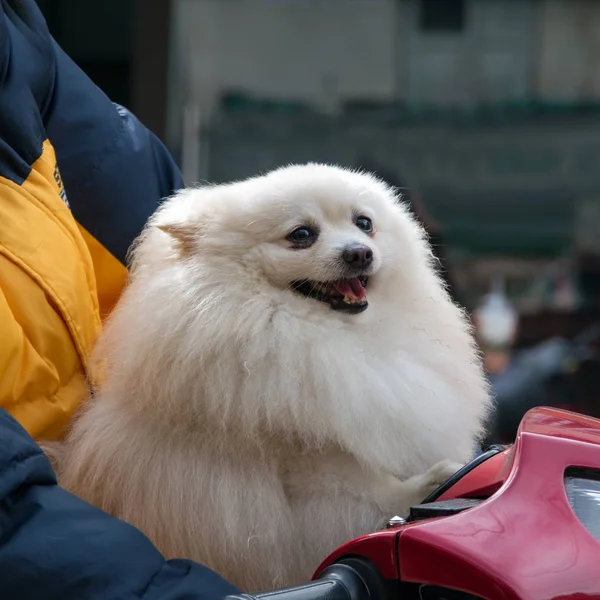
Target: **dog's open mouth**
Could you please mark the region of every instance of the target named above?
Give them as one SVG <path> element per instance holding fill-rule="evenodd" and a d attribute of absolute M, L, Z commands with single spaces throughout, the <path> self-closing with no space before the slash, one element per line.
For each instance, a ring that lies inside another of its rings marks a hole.
<path fill-rule="evenodd" d="M 362 312 L 368 307 L 366 292 L 368 281 L 368 277 L 359 277 L 348 279 L 342 279 L 330 282 L 319 282 L 307 280 L 292 282 L 291 286 L 293 290 L 307 297 L 315 299 L 329 304 L 332 309 L 355 314 Z"/>

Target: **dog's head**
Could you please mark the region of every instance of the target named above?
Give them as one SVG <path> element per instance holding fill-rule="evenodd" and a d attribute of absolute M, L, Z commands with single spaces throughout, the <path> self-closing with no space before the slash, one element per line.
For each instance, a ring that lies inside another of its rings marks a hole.
<path fill-rule="evenodd" d="M 328 166 L 311 164 L 281 168 L 266 175 L 231 184 L 188 190 L 172 200 L 158 214 L 152 224 L 171 236 L 179 255 L 190 260 L 208 258 L 221 264 L 232 278 L 234 271 L 258 284 L 274 287 L 281 298 L 290 302 L 310 302 L 309 308 L 355 314 L 368 310 L 371 293 L 375 294 L 404 272 L 408 277 L 428 259 L 423 231 L 389 187 L 371 175 Z M 237 265 L 233 272 L 231 264 L 224 265 L 225 260 Z"/>
<path fill-rule="evenodd" d="M 440 452 L 457 460 L 470 450 L 470 433 L 477 430 L 487 392 L 464 316 L 448 297 L 433 267 L 425 232 L 391 188 L 371 175 L 323 165 L 291 166 L 245 181 L 186 190 L 162 204 L 134 248 L 131 280 L 102 335 L 97 356 L 106 361 L 108 376 L 101 393 L 127 400 L 145 414 L 184 423 L 221 425 L 257 438 L 268 433 L 278 440 L 290 435 L 311 445 L 337 444 L 376 466 L 391 470 L 436 462 Z"/>

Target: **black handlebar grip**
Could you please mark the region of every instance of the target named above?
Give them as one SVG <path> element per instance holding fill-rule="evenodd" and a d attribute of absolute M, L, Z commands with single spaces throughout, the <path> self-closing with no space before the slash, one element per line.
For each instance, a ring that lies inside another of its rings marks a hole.
<path fill-rule="evenodd" d="M 328 580 L 320 580 L 304 585 L 253 595 L 242 594 L 238 596 L 228 596 L 226 600 L 322 600 L 352 600 L 351 597 L 345 587 L 340 581 L 330 579 Z"/>
<path fill-rule="evenodd" d="M 369 563 L 360 559 L 347 559 L 342 562 L 334 564 L 324 570 L 319 579 L 304 585 L 261 593 L 253 595 L 245 594 L 227 596 L 224 600 L 385 600 L 385 596 L 382 579 L 376 569 Z"/>

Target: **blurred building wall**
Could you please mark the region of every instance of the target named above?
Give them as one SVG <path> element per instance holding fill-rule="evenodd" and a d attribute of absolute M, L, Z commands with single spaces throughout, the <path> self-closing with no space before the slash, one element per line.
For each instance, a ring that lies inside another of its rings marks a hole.
<path fill-rule="evenodd" d="M 240 91 L 257 96 L 303 101 L 325 110 L 335 108 L 340 99 L 365 98 L 388 100 L 394 97 L 396 90 L 396 39 L 397 21 L 396 6 L 393 1 L 369 0 L 238 0 L 234 2 L 222 0 L 173 0 L 172 70 L 169 129 L 169 137 L 175 147 L 180 140 L 182 110 L 186 102 L 192 101 L 201 105 L 205 118 L 210 118 L 222 94 L 231 91 Z"/>
<path fill-rule="evenodd" d="M 537 103 L 600 103 L 598 35 L 600 28 L 600 2 L 582 0 L 464 0 L 463 16 L 432 24 L 423 22 L 423 2 L 412 0 L 174 0 L 171 46 L 169 137 L 171 148 L 182 148 L 183 116 L 191 106 L 198 108 L 200 145 L 189 156 L 202 156 L 196 178 L 220 181 L 248 176 L 286 163 L 316 160 L 354 165 L 365 158 L 402 175 L 410 185 L 420 188 L 431 211 L 450 229 L 453 239 L 476 251 L 557 254 L 570 247 L 578 204 L 600 196 L 600 121 L 596 114 L 577 114 L 571 110 L 541 115 L 529 107 Z M 232 92 L 283 104 L 281 109 L 229 108 L 220 101 Z M 309 110 L 285 109 L 285 103 L 302 102 Z M 479 118 L 482 108 L 492 116 Z"/>
<path fill-rule="evenodd" d="M 366 96 L 387 100 L 395 94 L 395 74 L 394 39 L 396 31 L 395 2 L 364 0 L 295 0 L 289 1 L 267 0 L 239 0 L 234 2 L 219 0 L 175 0 L 175 9 L 180 35 L 187 40 L 188 55 L 191 83 L 204 102 L 210 105 L 223 89 L 241 89 L 260 95 L 304 100 L 326 106 L 333 96 Z"/>
<path fill-rule="evenodd" d="M 600 94 L 600 2 L 593 0 L 547 0 L 540 4 L 539 48 L 538 55 L 539 61 L 536 80 L 536 92 L 540 97 L 557 102 L 584 101 L 598 101 Z"/>
<path fill-rule="evenodd" d="M 323 109 L 334 110 L 341 100 L 362 99 L 419 103 L 447 106 L 466 106 L 483 102 L 521 100 L 532 95 L 532 58 L 535 54 L 536 1 L 532 0 L 505 0 L 467 1 L 467 17 L 461 27 L 451 31 L 422 30 L 419 21 L 419 2 L 412 0 L 238 0 L 173 0 L 174 23 L 172 49 L 180 69 L 174 79 L 186 81 L 187 91 L 210 114 L 223 91 L 240 90 L 253 95 L 305 101 Z M 183 102 L 176 92 L 173 101 L 176 106 Z"/>
<path fill-rule="evenodd" d="M 531 73 L 535 42 L 536 4 L 528 0 L 513 1 L 507 0 L 465 0 L 464 5 L 464 21 L 461 27 L 440 31 L 427 27 L 420 17 L 421 3 L 411 0 L 392 2 L 396 8 L 400 25 L 394 34 L 399 36 L 397 65 L 399 78 L 404 84 L 399 90 L 398 99 L 413 104 L 424 104 L 443 107 L 467 107 L 484 103 L 522 101 L 531 95 Z"/>

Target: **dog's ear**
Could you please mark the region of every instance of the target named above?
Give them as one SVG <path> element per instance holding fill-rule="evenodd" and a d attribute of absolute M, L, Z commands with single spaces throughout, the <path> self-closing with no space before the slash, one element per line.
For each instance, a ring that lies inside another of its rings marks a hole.
<path fill-rule="evenodd" d="M 156 227 L 169 235 L 177 241 L 180 248 L 185 254 L 193 250 L 195 240 L 198 233 L 198 226 L 194 224 L 179 222 L 170 222 L 166 223 L 157 223 Z"/>
<path fill-rule="evenodd" d="M 165 223 L 161 224 L 157 224 L 156 227 L 161 230 L 170 235 L 177 240 L 181 242 L 191 243 L 197 233 L 197 228 L 189 224 L 181 223 Z"/>

